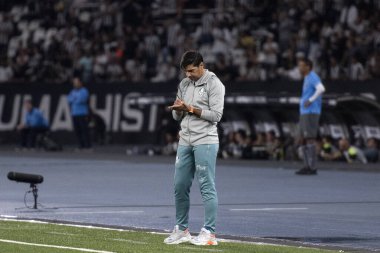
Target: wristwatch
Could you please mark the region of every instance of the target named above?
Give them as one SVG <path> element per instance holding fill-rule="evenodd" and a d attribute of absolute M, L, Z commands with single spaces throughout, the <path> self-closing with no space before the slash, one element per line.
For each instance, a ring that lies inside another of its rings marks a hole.
<path fill-rule="evenodd" d="M 189 114 L 193 114 L 194 112 L 194 107 L 190 105 L 189 111 L 188 112 Z"/>

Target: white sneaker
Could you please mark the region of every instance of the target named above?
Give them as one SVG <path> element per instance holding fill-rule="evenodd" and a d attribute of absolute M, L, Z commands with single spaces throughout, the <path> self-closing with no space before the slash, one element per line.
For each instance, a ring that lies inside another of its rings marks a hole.
<path fill-rule="evenodd" d="M 208 230 L 204 228 L 202 228 L 198 236 L 193 238 L 190 242 L 195 245 L 218 245 L 215 235 L 216 234 L 213 234 Z"/>
<path fill-rule="evenodd" d="M 180 230 L 178 225 L 177 224 L 174 228 L 173 232 L 171 233 L 169 237 L 167 237 L 164 241 L 165 244 L 178 244 L 186 242 L 188 242 L 191 240 L 191 236 L 188 229 L 187 229 L 183 231 Z"/>

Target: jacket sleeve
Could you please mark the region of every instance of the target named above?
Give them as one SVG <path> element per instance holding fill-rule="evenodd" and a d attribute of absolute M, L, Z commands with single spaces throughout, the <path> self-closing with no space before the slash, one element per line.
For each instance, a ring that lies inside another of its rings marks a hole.
<path fill-rule="evenodd" d="M 180 112 L 179 114 L 175 113 L 177 112 L 173 110 L 172 113 L 173 119 L 177 121 L 179 121 L 183 118 L 184 112 Z"/>
<path fill-rule="evenodd" d="M 207 110 L 202 109 L 202 113 L 200 117 L 201 118 L 208 121 L 213 122 L 219 122 L 221 119 L 223 114 L 224 104 L 225 88 L 221 81 L 216 78 L 212 80 L 209 93 L 209 109 Z"/>
<path fill-rule="evenodd" d="M 71 104 L 74 102 L 74 98 L 72 90 L 68 95 L 67 98 L 68 103 Z"/>
<path fill-rule="evenodd" d="M 183 116 L 184 116 L 184 112 L 180 112 L 180 114 L 177 114 L 175 110 L 172 110 L 172 115 L 174 120 L 178 121 L 182 120 Z M 182 100 L 183 100 L 181 89 L 181 86 L 183 82 L 182 80 L 178 87 L 176 100 L 178 98 Z"/>

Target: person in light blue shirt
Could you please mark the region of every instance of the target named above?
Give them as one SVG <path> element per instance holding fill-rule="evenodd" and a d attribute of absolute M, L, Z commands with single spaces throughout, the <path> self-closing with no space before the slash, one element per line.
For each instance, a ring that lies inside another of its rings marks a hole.
<path fill-rule="evenodd" d="M 91 143 L 89 133 L 88 123 L 89 111 L 89 93 L 87 89 L 83 85 L 83 84 L 79 78 L 75 77 L 73 80 L 73 85 L 74 89 L 71 91 L 67 97 L 70 108 L 74 126 L 75 133 L 76 133 L 79 145 L 79 149 L 91 149 Z"/>
<path fill-rule="evenodd" d="M 44 134 L 49 130 L 49 126 L 47 121 L 43 115 L 41 111 L 33 106 L 32 100 L 25 100 L 24 104 L 26 111 L 25 117 L 22 124 L 20 124 L 17 128 L 21 133 L 21 148 L 35 148 L 36 144 L 36 139 L 39 134 Z"/>
<path fill-rule="evenodd" d="M 299 61 L 298 66 L 300 72 L 304 77 L 303 87 L 300 102 L 300 120 L 299 124 L 300 136 L 303 142 L 302 150 L 305 167 L 295 173 L 299 175 L 317 175 L 316 162 L 317 158 L 316 145 L 316 138 L 318 133 L 319 121 L 322 109 L 322 95 L 325 91 L 325 88 L 317 74 L 312 70 L 313 66 L 312 62 L 306 58 Z"/>

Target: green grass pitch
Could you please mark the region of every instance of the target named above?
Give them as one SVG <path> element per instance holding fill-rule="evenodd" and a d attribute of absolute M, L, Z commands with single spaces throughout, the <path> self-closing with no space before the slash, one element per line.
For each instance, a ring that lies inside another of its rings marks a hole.
<path fill-rule="evenodd" d="M 0 220 L 0 253 L 36 253 L 91 252 L 104 253 L 108 252 L 121 253 L 127 253 L 132 252 L 136 253 L 183 252 L 226 252 L 239 253 L 243 252 L 262 253 L 330 253 L 335 251 L 320 250 L 316 249 L 291 247 L 283 246 L 261 245 L 250 243 L 224 242 L 219 242 L 219 246 L 195 246 L 190 244 L 170 245 L 166 245 L 162 242 L 166 235 L 143 232 L 125 231 L 121 230 L 83 227 L 43 223 L 38 222 L 34 223 L 20 221 Z"/>

